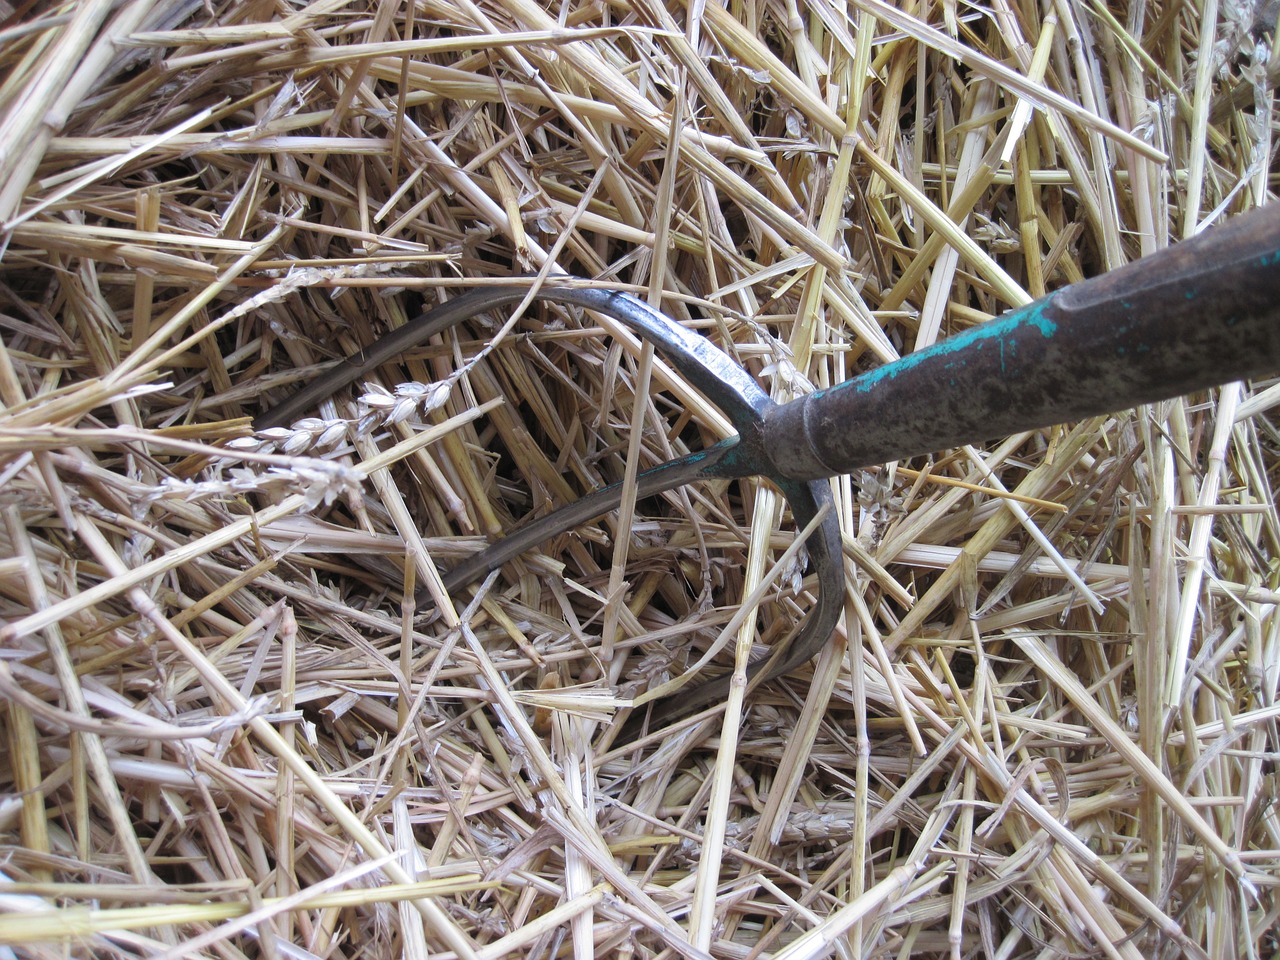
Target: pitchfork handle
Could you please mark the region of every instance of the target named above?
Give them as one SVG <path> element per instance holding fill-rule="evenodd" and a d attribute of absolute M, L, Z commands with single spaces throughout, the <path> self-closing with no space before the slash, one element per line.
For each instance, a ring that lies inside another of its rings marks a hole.
<path fill-rule="evenodd" d="M 1280 371 L 1280 208 L 1279 204 L 1247 214 L 1172 247 L 1095 278 L 1066 287 L 1042 299 L 834 387 L 767 411 L 762 445 L 778 474 L 802 481 L 847 473 L 862 467 L 1133 407 L 1245 378 Z"/>

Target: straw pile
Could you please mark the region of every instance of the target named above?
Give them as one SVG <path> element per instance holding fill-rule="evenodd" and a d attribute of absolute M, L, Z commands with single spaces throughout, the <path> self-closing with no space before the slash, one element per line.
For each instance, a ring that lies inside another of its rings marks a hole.
<path fill-rule="evenodd" d="M 765 484 L 705 483 L 555 538 L 450 601 L 415 606 L 416 589 L 529 515 L 724 435 L 726 423 L 659 359 L 585 315 L 537 306 L 499 338 L 505 315 L 474 320 L 325 404 L 299 425 L 250 440 L 249 419 L 339 358 L 466 287 L 554 268 L 633 292 L 710 337 L 780 399 L 841 380 L 1265 201 L 1271 183 L 1274 4 L 1104 4 L 809 2 L 535 4 L 529 0 L 286 4 L 84 0 L 4 6 L 0 208 L 0 484 L 2 942 L 23 956 L 391 957 L 1274 956 L 1277 945 L 1276 689 L 1279 648 L 1276 384 L 1258 383 L 882 468 L 836 482 L 848 564 L 848 613 L 816 662 L 718 712 L 626 746 L 614 712 L 724 643 L 703 676 L 785 638 L 813 601 L 798 562 L 762 579 L 795 536 L 784 501 Z M 734 635 L 724 629 L 750 594 L 761 598 Z"/>

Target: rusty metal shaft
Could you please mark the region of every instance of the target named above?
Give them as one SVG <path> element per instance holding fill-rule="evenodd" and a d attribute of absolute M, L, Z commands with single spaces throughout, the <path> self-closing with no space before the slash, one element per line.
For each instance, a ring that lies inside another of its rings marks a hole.
<path fill-rule="evenodd" d="M 797 479 L 828 477 L 868 466 L 1124 409 L 1236 380 L 1280 371 L 1280 206 L 1238 217 L 1228 224 L 1099 277 L 1069 286 L 1022 308 L 833 387 L 769 410 L 751 455 L 771 458 L 770 474 Z"/>

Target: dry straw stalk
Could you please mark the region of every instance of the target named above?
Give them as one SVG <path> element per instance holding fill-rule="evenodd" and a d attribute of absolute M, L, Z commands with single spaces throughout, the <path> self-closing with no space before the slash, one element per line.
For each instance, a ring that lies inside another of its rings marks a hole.
<path fill-rule="evenodd" d="M 729 423 L 667 362 L 606 319 L 537 306 L 463 324 L 286 428 L 251 437 L 250 419 L 340 358 L 469 286 L 566 273 L 643 298 L 711 339 L 780 399 L 839 381 L 1272 200 L 1276 3 L 737 1 L 726 3 L 449 0 L 293 4 L 70 0 L 0 6 L 0 791 L 0 946 L 21 956 L 394 957 L 1269 957 L 1280 951 L 1280 828 L 1274 802 L 1280 620 L 1277 381 L 1259 381 L 833 480 L 845 541 L 847 615 L 826 651 L 794 675 L 628 745 L 617 741 L 619 711 L 670 689 L 685 670 L 728 672 L 787 636 L 813 601 L 785 500 L 760 483 L 707 483 L 625 508 L 542 546 L 453 597 L 439 574 L 521 520 L 725 436 Z"/>

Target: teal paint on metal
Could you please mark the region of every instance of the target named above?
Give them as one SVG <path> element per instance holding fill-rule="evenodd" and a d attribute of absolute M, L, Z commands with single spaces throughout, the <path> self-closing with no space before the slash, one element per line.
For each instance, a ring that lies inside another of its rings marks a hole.
<path fill-rule="evenodd" d="M 814 396 L 850 389 L 863 393 L 876 389 L 923 362 L 940 356 L 955 355 L 963 366 L 971 351 L 981 349 L 987 341 L 994 341 L 1001 352 L 1001 369 L 1004 370 L 1004 349 L 1010 342 L 1016 353 L 1016 341 L 1009 340 L 1012 335 L 1027 327 L 1037 329 L 1046 339 L 1051 338 L 1058 332 L 1058 326 L 1045 311 L 1055 297 L 1051 295 L 996 319 L 961 333 L 826 390 L 816 392 Z"/>

